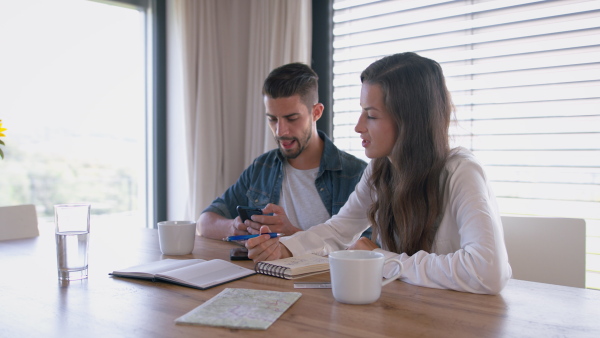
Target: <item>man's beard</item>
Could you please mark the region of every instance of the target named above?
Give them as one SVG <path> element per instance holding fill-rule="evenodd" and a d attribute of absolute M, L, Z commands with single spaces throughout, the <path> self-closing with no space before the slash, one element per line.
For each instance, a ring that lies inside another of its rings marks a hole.
<path fill-rule="evenodd" d="M 276 137 L 275 140 L 279 146 L 279 150 L 283 157 L 287 159 L 295 159 L 303 152 L 312 136 L 312 129 L 309 129 L 308 133 L 305 134 L 304 142 L 300 142 L 299 138 L 291 137 Z M 293 140 L 298 146 L 297 150 L 293 152 L 290 152 L 282 148 L 280 141 L 291 141 Z"/>

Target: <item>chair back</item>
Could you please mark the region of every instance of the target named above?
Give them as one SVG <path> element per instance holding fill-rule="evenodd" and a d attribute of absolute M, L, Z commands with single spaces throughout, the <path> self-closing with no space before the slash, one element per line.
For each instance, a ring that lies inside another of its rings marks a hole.
<path fill-rule="evenodd" d="M 0 207 L 0 240 L 27 238 L 39 236 L 38 223 L 36 210 L 34 205 L 18 205 L 16 206 L 10 206 Z"/>
<path fill-rule="evenodd" d="M 502 216 L 502 221 L 509 260 L 513 273 L 512 278 L 531 281 L 569 286 L 585 288 L 585 260 L 586 230 L 585 219 L 563 218 Z"/>

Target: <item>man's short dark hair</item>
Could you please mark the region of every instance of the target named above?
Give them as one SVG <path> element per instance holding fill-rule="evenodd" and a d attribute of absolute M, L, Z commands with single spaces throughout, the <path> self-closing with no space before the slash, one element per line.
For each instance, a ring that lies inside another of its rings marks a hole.
<path fill-rule="evenodd" d="M 274 99 L 292 97 L 290 96 L 299 95 L 303 103 L 310 109 L 314 104 L 318 103 L 318 76 L 308 65 L 301 63 L 291 63 L 279 67 L 271 71 L 265 80 L 263 86 L 263 95 L 266 95 Z"/>

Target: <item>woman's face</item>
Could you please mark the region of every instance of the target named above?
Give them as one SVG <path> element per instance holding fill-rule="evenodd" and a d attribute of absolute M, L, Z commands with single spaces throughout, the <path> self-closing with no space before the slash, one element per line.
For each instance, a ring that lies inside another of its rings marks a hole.
<path fill-rule="evenodd" d="M 379 84 L 375 84 L 363 83 L 360 98 L 360 103 L 362 110 L 358 123 L 355 127 L 355 131 L 360 134 L 362 141 L 362 145 L 365 149 L 365 155 L 370 159 L 385 157 L 391 154 L 393 148 L 397 138 L 397 132 L 395 124 L 391 116 L 388 112 L 384 104 L 383 92 Z"/>

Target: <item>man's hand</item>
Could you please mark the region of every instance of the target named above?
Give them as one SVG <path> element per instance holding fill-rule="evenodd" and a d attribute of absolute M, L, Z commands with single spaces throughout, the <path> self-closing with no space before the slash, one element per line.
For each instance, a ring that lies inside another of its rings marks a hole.
<path fill-rule="evenodd" d="M 251 220 L 247 220 L 245 223 L 246 229 L 250 234 L 259 234 L 261 226 L 268 226 L 273 232 L 282 233 L 286 235 L 291 235 L 301 230 L 290 223 L 290 222 L 283 208 L 275 204 L 269 204 L 262 210 L 264 215 L 255 215 L 251 216 Z M 272 213 L 272 216 L 267 215 Z"/>
<path fill-rule="evenodd" d="M 240 218 L 230 219 L 213 212 L 204 212 L 199 217 L 197 227 L 202 237 L 220 240 L 228 236 L 241 235 L 248 235 L 247 226 L 242 223 Z"/>
<path fill-rule="evenodd" d="M 248 257 L 254 261 L 255 263 L 261 261 L 273 260 L 292 256 L 291 252 L 282 244 L 280 242 L 278 237 L 272 238 L 267 235 L 260 236 L 247 240 L 245 245 L 248 250 Z M 266 226 L 261 226 L 259 230 L 262 233 L 272 232 L 270 228 Z"/>
<path fill-rule="evenodd" d="M 229 236 L 247 235 L 250 234 L 247 229 L 248 229 L 248 226 L 244 224 L 239 216 L 236 217 L 236 218 L 232 220 L 231 230 Z"/>
<path fill-rule="evenodd" d="M 375 243 L 369 239 L 365 237 L 361 237 L 348 248 L 348 250 L 367 250 L 371 251 L 380 247 Z"/>

